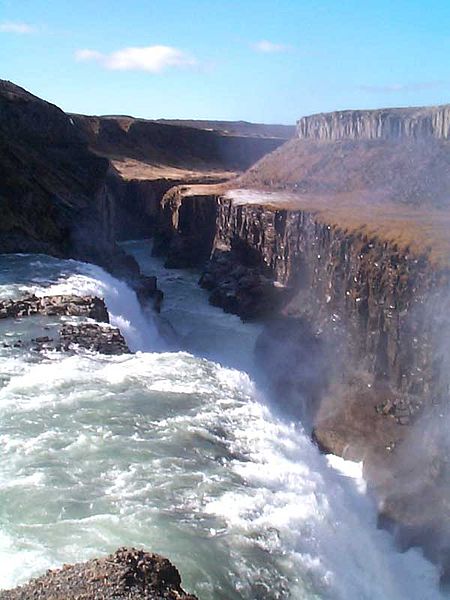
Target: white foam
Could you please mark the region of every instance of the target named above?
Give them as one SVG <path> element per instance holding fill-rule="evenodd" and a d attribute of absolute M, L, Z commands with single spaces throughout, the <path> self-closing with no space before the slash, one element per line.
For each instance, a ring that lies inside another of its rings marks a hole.
<path fill-rule="evenodd" d="M 335 458 L 321 456 L 300 427 L 276 418 L 248 374 L 188 354 L 139 352 L 134 355 L 110 357 L 80 352 L 71 356 L 55 352 L 42 357 L 0 355 L 0 374 L 5 377 L 0 393 L 0 442 L 3 454 L 0 463 L 0 588 L 15 585 L 52 566 L 110 552 L 120 545 L 141 545 L 171 557 L 181 570 L 185 587 L 206 600 L 218 598 L 243 599 L 317 598 L 339 600 L 434 600 L 439 598 L 436 569 L 416 551 L 398 554 L 389 535 L 376 529 L 376 508 L 362 491 L 362 466 Z M 45 289 L 34 282 L 33 289 L 40 293 L 82 293 L 104 295 L 116 319 L 130 322 L 129 339 L 145 344 L 147 337 L 139 319 L 146 317 L 136 310 L 134 294 L 95 267 L 77 266 L 77 273 L 63 261 L 68 275 Z"/>
<path fill-rule="evenodd" d="M 82 269 L 82 273 L 73 274 L 46 288 L 35 287 L 33 292 L 37 295 L 57 295 L 72 294 L 84 296 L 93 295 L 104 298 L 110 315 L 110 320 L 112 324 L 120 329 L 126 340 L 131 350 L 151 350 L 157 346 L 157 331 L 150 317 L 144 315 L 135 293 L 126 283 L 115 278 L 99 267 L 87 264 L 77 267 Z"/>

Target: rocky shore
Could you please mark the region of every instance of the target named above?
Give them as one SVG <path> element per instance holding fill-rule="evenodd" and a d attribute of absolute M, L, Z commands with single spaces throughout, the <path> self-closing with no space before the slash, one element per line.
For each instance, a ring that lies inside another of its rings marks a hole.
<path fill-rule="evenodd" d="M 84 563 L 72 565 L 64 565 L 61 569 L 53 570 L 23 586 L 7 591 L 0 591 L 0 600 L 169 600 L 196 600 L 196 597 L 187 593 L 182 589 L 180 574 L 168 559 L 134 548 L 122 548 L 104 558 L 90 560 Z"/>

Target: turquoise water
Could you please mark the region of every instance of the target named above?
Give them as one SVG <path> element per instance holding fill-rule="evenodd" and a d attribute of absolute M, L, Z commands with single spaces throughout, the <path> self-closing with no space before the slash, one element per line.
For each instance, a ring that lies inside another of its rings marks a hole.
<path fill-rule="evenodd" d="M 260 328 L 242 324 L 238 319 L 208 305 L 206 294 L 196 286 L 196 273 L 164 270 L 160 262 L 152 258 L 145 242 L 126 245 L 149 274 L 156 272 L 166 295 L 162 318 L 171 323 L 182 350 L 161 339 L 153 315 L 143 313 L 132 290 L 95 266 L 38 256 L 0 256 L 0 297 L 17 297 L 26 293 L 76 293 L 104 295 L 114 324 L 119 325 L 136 354 L 112 357 L 81 351 L 68 354 L 0 347 L 0 587 L 11 587 L 55 566 L 111 552 L 121 545 L 137 545 L 170 557 L 182 573 L 184 587 L 204 600 L 263 599 L 439 599 L 436 570 L 416 551 L 398 554 L 388 533 L 376 529 L 376 509 L 366 494 L 358 465 L 321 456 L 300 427 L 276 415 L 256 380 L 251 350 Z M 4 340 L 32 337 L 37 329 L 53 332 L 59 320 L 26 320 L 1 323 L 0 334 Z"/>

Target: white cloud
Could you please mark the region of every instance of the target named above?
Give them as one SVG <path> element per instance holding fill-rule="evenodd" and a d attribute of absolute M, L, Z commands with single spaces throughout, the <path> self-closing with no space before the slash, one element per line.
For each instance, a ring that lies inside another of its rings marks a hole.
<path fill-rule="evenodd" d="M 101 60 L 103 59 L 103 55 L 99 52 L 87 49 L 83 49 L 85 50 L 78 50 L 75 55 L 77 60 L 82 61 L 97 60 Z"/>
<path fill-rule="evenodd" d="M 266 40 L 262 40 L 255 43 L 251 44 L 251 47 L 256 51 L 262 53 L 279 53 L 288 51 L 290 48 L 289 46 L 282 44 L 274 43 Z"/>
<path fill-rule="evenodd" d="M 88 49 L 78 50 L 75 55 L 76 59 L 80 61 L 95 61 L 105 68 L 111 70 L 135 70 L 146 71 L 152 73 L 159 73 L 169 68 L 176 68 L 191 67 L 197 64 L 195 59 L 186 53 L 174 47 L 159 45 L 144 47 L 132 47 L 121 49 L 111 53 L 106 54 L 93 50 Z"/>
<path fill-rule="evenodd" d="M 35 32 L 36 28 L 29 24 L 20 22 L 3 21 L 5 22 L 0 22 L 0 32 L 5 33 L 25 34 L 29 34 Z"/>

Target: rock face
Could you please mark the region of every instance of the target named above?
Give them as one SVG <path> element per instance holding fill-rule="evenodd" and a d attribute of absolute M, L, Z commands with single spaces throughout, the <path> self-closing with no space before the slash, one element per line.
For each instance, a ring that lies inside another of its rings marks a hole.
<path fill-rule="evenodd" d="M 426 137 L 433 137 L 447 140 L 450 136 L 450 105 L 443 105 L 434 107 L 420 108 L 407 108 L 372 110 L 349 110 L 340 112 L 324 113 L 301 118 L 297 123 L 297 137 L 301 139 L 324 140 L 336 141 L 345 139 L 362 140 L 409 138 L 422 139 Z"/>
<path fill-rule="evenodd" d="M 108 178 L 108 191 L 114 199 L 114 212 L 113 216 L 115 239 L 120 240 L 147 238 L 154 234 L 161 216 L 161 198 L 172 188 L 182 184 L 219 183 L 235 176 L 235 172 L 244 170 L 263 156 L 281 145 L 289 134 L 293 135 L 293 128 L 288 128 L 250 124 L 246 127 L 236 124 L 232 132 L 224 131 L 225 123 L 214 130 L 201 122 L 180 122 L 150 121 L 128 117 L 90 117 L 72 114 L 72 118 L 92 150 L 110 161 L 116 175 Z"/>
<path fill-rule="evenodd" d="M 202 265 L 210 255 L 201 279 L 202 285 L 211 291 L 212 302 L 247 319 L 279 314 L 307 316 L 317 331 L 337 338 L 348 359 L 370 374 L 373 380 L 392 388 L 392 395 L 399 394 L 389 412 L 394 415 L 396 402 L 401 406 L 397 418 L 407 419 L 419 410 L 426 398 L 437 401 L 447 392 L 438 376 L 437 355 L 432 353 L 433 341 L 437 335 L 438 316 L 444 308 L 439 306 L 440 297 L 433 297 L 432 291 L 446 288 L 450 280 L 447 270 L 433 271 L 425 256 L 418 256 L 382 239 L 369 238 L 363 233 L 349 234 L 339 227 L 321 222 L 311 212 L 272 208 L 267 206 L 235 203 L 230 198 L 196 193 L 191 188 L 184 198 L 182 188 L 164 204 L 172 237 L 167 234 L 165 246 L 168 256 L 167 266 L 180 267 Z"/>
<path fill-rule="evenodd" d="M 196 597 L 186 593 L 181 587 L 181 579 L 178 571 L 169 560 L 158 555 L 132 548 L 122 548 L 106 558 L 94 559 L 82 564 L 66 565 L 59 570 L 49 571 L 43 576 L 32 581 L 26 585 L 7 591 L 0 591 L 0 600 L 28 600 L 32 598 L 38 600 L 196 600 Z"/>
<path fill-rule="evenodd" d="M 190 264 L 204 267 L 200 283 L 212 292 L 209 301 L 246 319 L 263 318 L 267 325 L 257 345 L 257 356 L 265 373 L 270 373 L 273 390 L 289 414 L 309 424 L 314 439 L 322 450 L 365 462 L 365 474 L 383 506 L 384 521 L 403 525 L 399 530 L 403 547 L 420 543 L 432 559 L 444 564 L 448 561 L 445 545 L 448 532 L 437 535 L 436 525 L 449 517 L 447 509 L 437 499 L 436 489 L 442 489 L 441 477 L 450 480 L 449 460 L 437 456 L 435 440 L 442 438 L 446 420 L 440 414 L 446 410 L 449 388 L 447 351 L 450 270 L 433 264 L 426 253 L 417 253 L 403 243 L 337 225 L 317 211 L 297 208 L 294 201 L 256 203 L 257 193 L 248 195 L 248 203 L 232 191 L 210 193 L 200 187 L 183 189 L 165 205 L 169 235 L 165 238 L 171 266 L 185 266 L 186 255 Z M 434 424 L 423 437 L 416 433 L 426 420 Z M 430 503 L 428 511 L 417 509 L 421 502 Z M 394 483 L 404 481 L 403 489 Z M 420 454 L 420 470 L 416 465 Z"/>
<path fill-rule="evenodd" d="M 0 225 L 0 252 L 19 251 L 44 252 L 60 255 L 83 255 L 89 248 L 89 234 L 95 239 L 98 255 L 102 251 L 111 252 L 113 243 L 108 226 L 108 202 L 104 195 L 103 184 L 108 168 L 108 161 L 89 152 L 85 141 L 71 119 L 57 107 L 38 98 L 9 82 L 0 81 L 0 164 L 2 175 L 0 183 L 0 199 L 2 207 L 2 217 Z"/>
<path fill-rule="evenodd" d="M 230 199 L 221 199 L 218 204 L 215 247 L 221 249 L 216 260 L 216 249 L 211 257 L 214 263 L 224 250 L 239 247 L 241 255 L 259 257 L 261 271 L 275 283 L 276 289 L 285 290 L 282 313 L 292 315 L 306 315 L 319 331 L 339 336 L 348 356 L 377 380 L 388 382 L 396 392 L 416 398 L 419 405 L 426 396 L 435 398 L 440 394 L 433 385 L 436 380 L 436 358 L 431 351 L 434 322 L 427 319 L 424 303 L 432 289 L 447 286 L 448 276 L 444 273 L 433 273 L 425 258 L 412 255 L 387 242 L 357 234 L 349 235 L 339 228 L 319 222 L 311 213 L 289 210 L 274 210 L 263 206 L 235 205 Z M 415 401 L 410 401 L 411 412 L 417 410 Z M 242 314 L 238 304 L 235 312 Z"/>
<path fill-rule="evenodd" d="M 166 267 L 187 268 L 198 265 L 206 261 L 209 257 L 215 233 L 216 207 L 218 196 L 215 192 L 216 186 L 178 186 L 171 189 L 163 198 L 161 204 L 161 212 L 155 238 L 154 253 L 167 255 Z"/>

